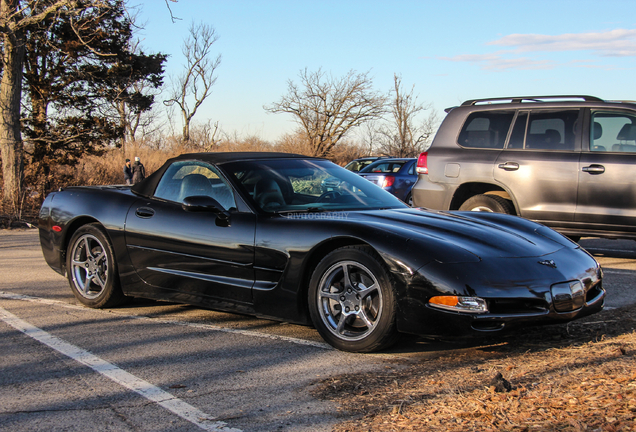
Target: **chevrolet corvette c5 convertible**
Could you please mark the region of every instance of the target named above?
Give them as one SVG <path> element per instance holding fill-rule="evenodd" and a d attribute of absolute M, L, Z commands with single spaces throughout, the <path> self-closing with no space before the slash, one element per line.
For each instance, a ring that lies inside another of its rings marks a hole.
<path fill-rule="evenodd" d="M 282 153 L 199 153 L 182 155 L 169 160 L 145 180 L 133 186 L 68 187 L 47 195 L 39 214 L 40 241 L 46 262 L 56 271 L 67 276 L 73 294 L 84 305 L 95 308 L 113 307 L 132 297 L 171 301 L 313 326 L 328 343 L 342 350 L 370 353 L 392 345 L 401 332 L 436 338 L 466 338 L 493 335 L 518 326 L 565 322 L 600 311 L 605 303 L 601 268 L 592 256 L 567 238 L 542 225 L 515 216 L 482 212 L 445 212 L 410 208 L 391 194 L 363 178 L 324 159 Z M 325 192 L 321 186 L 325 178 L 338 178 L 338 188 Z"/>

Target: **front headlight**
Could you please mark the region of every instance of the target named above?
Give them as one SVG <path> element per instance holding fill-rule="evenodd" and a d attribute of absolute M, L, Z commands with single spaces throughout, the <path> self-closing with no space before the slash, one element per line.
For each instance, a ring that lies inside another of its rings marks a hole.
<path fill-rule="evenodd" d="M 429 304 L 433 307 L 441 309 L 459 312 L 476 313 L 488 313 L 488 308 L 486 302 L 484 299 L 477 297 L 455 296 L 436 296 L 429 299 Z"/>
<path fill-rule="evenodd" d="M 555 310 L 559 312 L 570 312 L 579 309 L 585 305 L 585 291 L 583 286 L 580 281 L 572 281 L 570 282 L 555 284 L 551 286 L 551 293 Z"/>

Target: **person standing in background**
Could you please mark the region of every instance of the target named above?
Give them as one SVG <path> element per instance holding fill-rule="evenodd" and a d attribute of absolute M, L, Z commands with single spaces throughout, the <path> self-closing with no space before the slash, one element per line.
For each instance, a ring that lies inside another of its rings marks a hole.
<path fill-rule="evenodd" d="M 123 170 L 125 184 L 128 185 L 132 185 L 133 176 L 130 159 L 126 158 L 125 163 Z"/>
<path fill-rule="evenodd" d="M 140 158 L 139 157 L 135 157 L 135 161 L 132 166 L 132 183 L 135 184 L 145 179 L 145 169 L 144 165 L 140 162 Z"/>

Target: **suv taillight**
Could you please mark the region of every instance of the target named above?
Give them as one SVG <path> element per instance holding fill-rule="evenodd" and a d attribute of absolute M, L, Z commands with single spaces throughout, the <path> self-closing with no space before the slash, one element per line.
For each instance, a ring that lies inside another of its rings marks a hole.
<path fill-rule="evenodd" d="M 418 158 L 416 170 L 418 174 L 428 174 L 427 157 L 427 152 L 422 152 L 419 156 Z"/>

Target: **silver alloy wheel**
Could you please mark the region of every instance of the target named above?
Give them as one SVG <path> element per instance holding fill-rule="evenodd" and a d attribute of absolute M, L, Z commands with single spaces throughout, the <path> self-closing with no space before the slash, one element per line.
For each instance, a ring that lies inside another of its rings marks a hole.
<path fill-rule="evenodd" d="M 78 239 L 74 244 L 72 250 L 71 270 L 73 284 L 77 291 L 81 296 L 91 300 L 96 299 L 102 292 L 105 288 L 108 281 L 108 258 L 106 254 L 104 246 L 97 237 L 91 234 L 85 234 Z"/>
<path fill-rule="evenodd" d="M 492 212 L 494 211 L 490 208 L 486 206 L 477 206 L 473 208 L 469 211 L 484 212 Z"/>
<path fill-rule="evenodd" d="M 322 276 L 317 293 L 318 310 L 321 318 L 331 333 L 343 340 L 350 341 L 359 341 L 372 333 L 380 319 L 383 309 L 382 292 L 379 284 L 372 272 L 358 262 L 352 261 L 340 261 L 331 266 Z"/>

